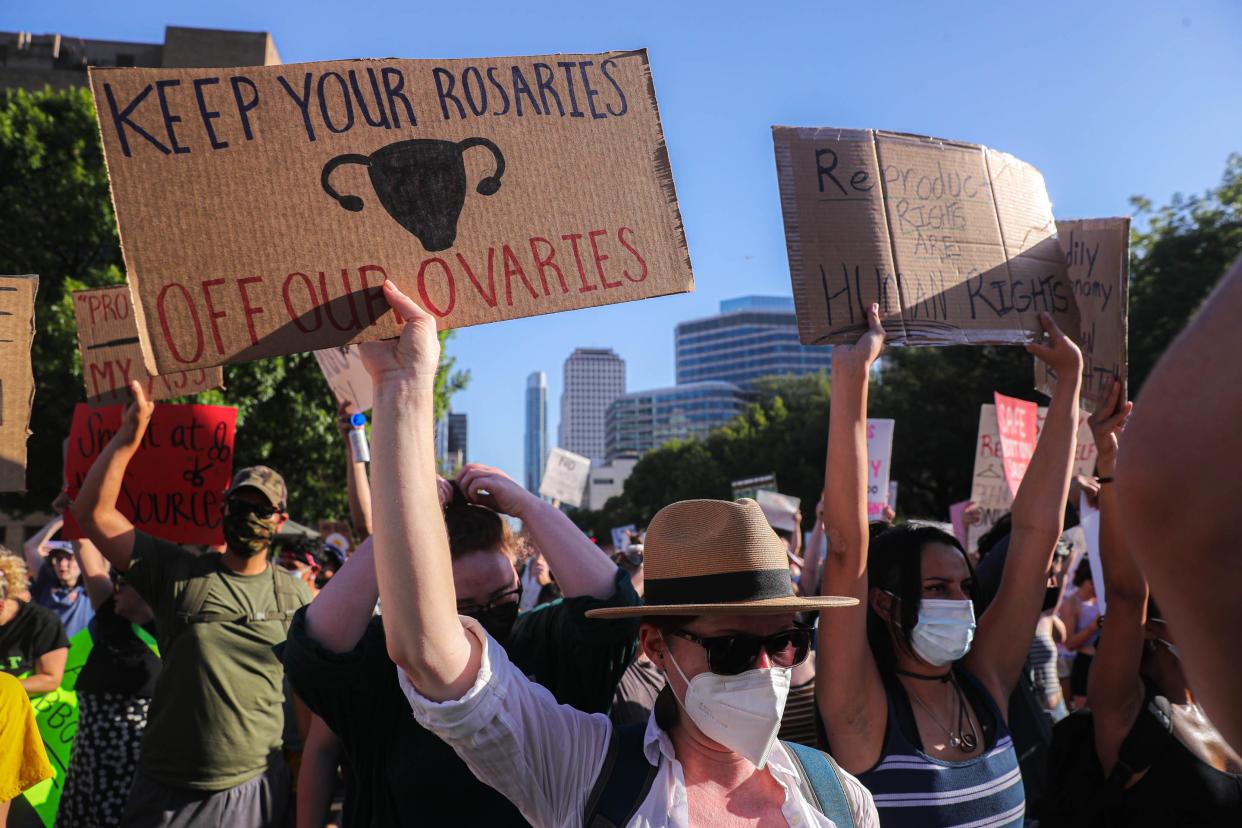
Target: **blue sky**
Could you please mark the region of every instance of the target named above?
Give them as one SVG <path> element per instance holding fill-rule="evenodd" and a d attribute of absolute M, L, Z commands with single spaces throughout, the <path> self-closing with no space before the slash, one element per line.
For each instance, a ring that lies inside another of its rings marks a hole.
<path fill-rule="evenodd" d="M 893 129 L 983 143 L 1014 154 L 1043 170 L 1058 217 L 1124 215 L 1131 194 L 1145 194 L 1161 204 L 1174 192 L 1199 192 L 1218 182 L 1228 152 L 1242 150 L 1242 3 L 1145 0 L 1029 3 L 821 2 L 538 2 L 232 2 L 9 2 L 0 7 L 0 28 L 158 43 L 166 24 L 271 31 L 284 62 L 363 57 L 444 58 L 648 48 L 696 278 L 696 293 L 460 330 L 449 348 L 473 379 L 454 407 L 469 414 L 471 459 L 500 466 L 521 480 L 524 390 L 527 373 L 542 369 L 549 375 L 551 439 L 555 440 L 563 360 L 577 346 L 613 346 L 627 362 L 630 390 L 673 384 L 673 328 L 678 321 L 714 313 L 721 299 L 749 293 L 789 294 L 790 290 L 769 126 L 779 124 Z"/>

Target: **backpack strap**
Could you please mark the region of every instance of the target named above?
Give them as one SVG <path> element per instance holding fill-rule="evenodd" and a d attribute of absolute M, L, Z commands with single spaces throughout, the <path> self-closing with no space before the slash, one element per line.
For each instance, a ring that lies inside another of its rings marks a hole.
<path fill-rule="evenodd" d="M 647 760 L 643 746 L 647 723 L 642 722 L 613 728 L 606 757 L 586 804 L 583 825 L 587 828 L 624 828 L 647 796 L 659 768 Z"/>
<path fill-rule="evenodd" d="M 834 759 L 828 754 L 811 747 L 796 743 L 781 741 L 793 761 L 798 777 L 799 787 L 804 797 L 839 828 L 855 828 L 854 817 L 849 800 L 840 777 L 841 771 Z"/>
<path fill-rule="evenodd" d="M 180 609 L 176 618 L 185 625 L 201 623 L 281 621 L 287 634 L 292 618 L 301 604 L 291 576 L 269 562 L 277 608 L 277 612 L 238 613 L 202 612 L 214 576 L 218 578 L 216 555 L 204 555 L 197 560 L 194 572 L 181 596 Z"/>

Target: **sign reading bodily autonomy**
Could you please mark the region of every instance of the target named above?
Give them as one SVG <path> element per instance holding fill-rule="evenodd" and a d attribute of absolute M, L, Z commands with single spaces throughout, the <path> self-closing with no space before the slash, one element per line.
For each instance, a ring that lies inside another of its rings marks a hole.
<path fill-rule="evenodd" d="M 1067 331 L 1080 347 L 1083 355 L 1082 398 L 1084 405 L 1094 410 L 1095 404 L 1103 400 L 1109 379 L 1116 378 L 1126 381 L 1128 317 L 1129 235 L 1130 218 L 1059 220 L 1057 226 L 1059 240 L 1063 250 L 1073 295 L 1080 314 L 1080 328 L 1076 331 Z M 1035 359 L 1035 388 L 1051 396 L 1057 377 L 1045 362 Z"/>
<path fill-rule="evenodd" d="M 160 400 L 191 394 L 222 386 L 223 374 L 219 366 L 155 376 L 145 369 L 128 287 L 124 284 L 74 292 L 73 298 L 84 381 L 88 403 L 100 405 L 127 404 L 132 397 L 128 387 L 131 380 L 141 381 L 150 400 Z"/>
<path fill-rule="evenodd" d="M 913 135 L 867 130 L 773 127 L 773 133 L 790 268 L 801 342 L 805 344 L 853 343 L 867 327 L 866 308 L 877 302 L 890 343 L 913 345 L 1004 344 L 1029 342 L 1042 331 L 1037 314 L 1049 311 L 1064 331 L 1078 331 L 1078 315 L 1043 178 L 1037 169 L 1012 156 L 985 147 Z"/>
<path fill-rule="evenodd" d="M 127 466 L 116 506 L 138 529 L 175 543 L 215 545 L 223 542 L 221 506 L 232 475 L 237 408 L 221 406 L 168 404 L 156 406 L 135 458 Z M 65 479 L 70 499 L 75 498 L 90 467 L 122 424 L 122 406 L 95 408 L 80 403 L 75 409 L 66 452 Z M 80 529 L 67 511 L 62 538 L 82 538 Z"/>
<path fill-rule="evenodd" d="M 596 54 L 449 60 L 361 60 L 229 69 L 91 68 L 90 75 L 143 352 L 149 369 L 160 374 L 394 336 L 400 322 L 384 302 L 380 285 L 390 278 L 448 328 L 690 291 L 694 283 L 645 50 Z"/>

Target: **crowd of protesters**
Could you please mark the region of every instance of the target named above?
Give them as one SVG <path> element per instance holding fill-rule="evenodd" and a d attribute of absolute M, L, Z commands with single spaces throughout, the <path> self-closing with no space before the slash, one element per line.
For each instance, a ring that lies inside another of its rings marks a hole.
<path fill-rule="evenodd" d="M 346 438 L 349 525 L 360 542 L 348 556 L 319 540 L 282 538 L 290 497 L 284 476 L 263 465 L 238 470 L 223 498 L 221 548 L 189 549 L 135 529 L 116 503 L 154 408 L 136 383 L 121 426 L 72 499 L 58 498 L 55 517 L 16 553 L 0 554 L 0 824 L 30 824 L 20 793 L 52 775 L 29 702 L 62 685 L 71 638 L 88 634 L 93 645 L 77 676 L 78 723 L 55 823 L 66 826 L 516 825 L 557 826 L 1051 826 L 1242 825 L 1242 672 L 1236 665 L 1242 582 L 1228 509 L 1230 459 L 1242 458 L 1242 358 L 1233 321 L 1242 309 L 1242 264 L 1236 268 L 1157 368 L 1135 406 L 1115 381 L 1088 420 L 1099 455 L 1094 476 L 1074 479 L 1082 354 L 1046 315 L 1031 352 L 1061 378 L 1011 510 L 973 548 L 935 523 L 867 518 L 867 385 L 886 338 L 876 305 L 857 344 L 835 348 L 823 492 L 808 535 L 776 532 L 753 500 L 671 502 L 616 549 L 602 550 L 559 509 L 494 468 L 470 463 L 451 480 L 436 474 L 432 405 L 439 349 L 434 320 L 389 282 L 383 294 L 406 322 L 399 339 L 361 346 L 375 385 L 372 464 L 356 461 Z M 1096 560 L 1087 560 L 1070 517 L 1080 492 L 1100 511 Z M 1217 472 L 1185 475 L 1181 465 L 1212 446 L 1199 468 Z M 66 514 L 83 530 L 81 540 L 59 540 Z M 345 438 L 353 407 L 338 411 Z"/>

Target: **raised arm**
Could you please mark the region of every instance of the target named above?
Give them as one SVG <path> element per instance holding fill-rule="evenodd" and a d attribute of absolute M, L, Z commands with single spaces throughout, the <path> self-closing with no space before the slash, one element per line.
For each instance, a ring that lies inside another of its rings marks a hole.
<path fill-rule="evenodd" d="M 43 565 L 47 554 L 46 541 L 63 526 L 63 516 L 57 514 L 44 526 L 24 544 L 24 551 L 28 569 L 32 577 L 36 576 Z"/>
<path fill-rule="evenodd" d="M 834 610 L 820 614 L 816 673 L 832 679 L 816 683 L 816 696 L 834 757 L 847 769 L 856 772 L 871 766 L 881 751 L 886 721 L 886 700 L 880 676 L 868 643 L 866 629 L 868 594 L 867 563 L 868 536 L 866 491 L 867 479 L 866 417 L 869 371 L 883 347 L 884 333 L 878 317 L 878 307 L 873 304 L 868 312 L 869 329 L 854 346 L 833 347 L 831 403 L 823 501 L 828 548 L 823 567 L 821 594 L 858 598 L 858 606 Z"/>
<path fill-rule="evenodd" d="M 1238 469 L 1242 456 L 1242 334 L 1237 323 L 1242 316 L 1242 258 L 1167 352 L 1144 383 L 1116 473 L 1121 522 L 1138 566 L 1144 572 L 1176 637 L 1189 681 L 1212 721 L 1234 749 L 1242 749 L 1242 672 L 1237 665 L 1237 640 L 1242 631 L 1242 571 L 1238 567 L 1236 503 Z"/>
<path fill-rule="evenodd" d="M 351 521 L 356 538 L 363 539 L 370 537 L 373 531 L 371 491 L 365 462 L 355 460 L 349 438 L 349 432 L 353 427 L 349 419 L 357 409 L 352 402 L 342 402 L 338 411 L 338 429 L 345 443 L 347 492 Z"/>
<path fill-rule="evenodd" d="M 96 546 L 88 539 L 73 541 L 74 550 L 81 572 L 87 594 L 93 608 L 97 610 L 113 593 L 113 585 L 108 564 Z"/>
<path fill-rule="evenodd" d="M 1059 330 L 1049 315 L 1041 312 L 1040 321 L 1046 333 L 1046 342 L 1029 344 L 1026 349 L 1050 366 L 1058 378 L 1039 441 L 1014 499 L 1009 550 L 997 595 L 980 620 L 974 644 L 964 661 L 966 666 L 987 685 L 994 698 L 1007 699 L 1018 681 L 1039 616 L 1052 557 L 1062 530 L 1064 511 L 1075 454 L 1082 358 L 1079 348 Z"/>
<path fill-rule="evenodd" d="M 375 443 L 386 448 L 374 456 L 375 558 L 388 652 L 423 696 L 436 701 L 459 699 L 476 680 L 483 646 L 475 636 L 468 634 L 458 620 L 447 533 L 438 503 L 433 421 L 434 383 L 440 351 L 434 318 L 387 280 L 382 286 L 387 303 L 406 321 L 398 340 L 361 344 L 360 351 L 375 384 L 373 431 Z"/>
<path fill-rule="evenodd" d="M 1120 521 L 1115 486 L 1106 482 L 1100 485 L 1098 495 L 1100 522 L 1099 550 L 1108 605 L 1107 619 L 1096 647 L 1088 684 L 1088 703 L 1093 712 L 1096 752 L 1106 776 L 1117 762 L 1122 742 L 1130 732 L 1143 704 L 1144 690 L 1139 674 L 1143 648 L 1145 615 L 1148 592 L 1146 581 L 1129 552 Z M 1091 417 L 1090 422 L 1098 451 L 1097 467 L 1099 476 L 1106 480 L 1114 476 L 1118 453 L 1118 440 L 1132 405 L 1120 399 L 1121 385 L 1114 382 L 1107 392 L 1104 402 Z"/>
<path fill-rule="evenodd" d="M 134 400 L 125 411 L 120 428 L 94 462 L 70 508 L 84 534 L 120 572 L 128 569 L 135 538 L 135 527 L 116 507 L 127 465 L 138 450 L 154 409 L 154 404 L 148 400 L 140 382 L 134 381 L 129 384 Z"/>
<path fill-rule="evenodd" d="M 545 557 L 565 597 L 589 596 L 604 600 L 615 592 L 616 564 L 598 547 L 561 511 L 528 491 L 498 469 L 478 464 L 469 464 L 462 469 L 457 481 L 467 498 L 502 513 L 519 518 L 527 529 L 536 546 Z"/>

